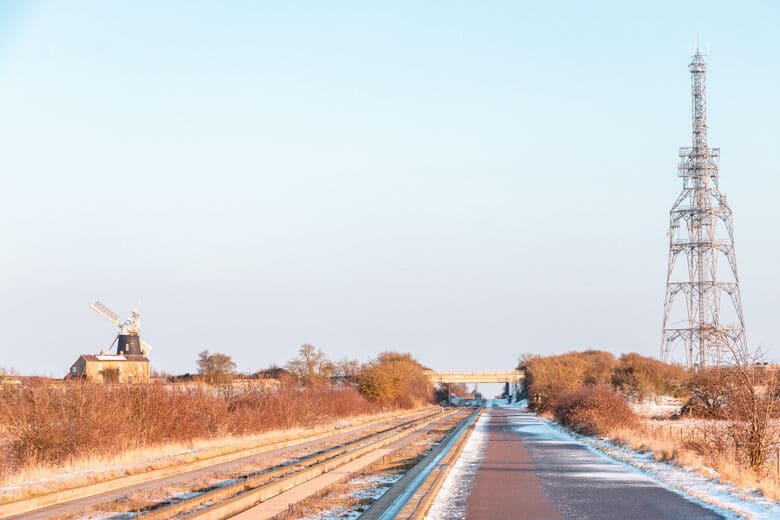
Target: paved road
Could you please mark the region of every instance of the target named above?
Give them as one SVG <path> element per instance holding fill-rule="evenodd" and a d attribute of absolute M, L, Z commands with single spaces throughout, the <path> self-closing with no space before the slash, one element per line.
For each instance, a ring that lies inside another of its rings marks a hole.
<path fill-rule="evenodd" d="M 526 519 L 600 520 L 647 519 L 718 519 L 723 517 L 690 501 L 662 487 L 650 478 L 632 469 L 594 453 L 581 444 L 556 434 L 554 430 L 531 415 L 514 409 L 491 408 L 489 414 L 487 446 L 468 503 L 466 518 L 475 520 Z"/>

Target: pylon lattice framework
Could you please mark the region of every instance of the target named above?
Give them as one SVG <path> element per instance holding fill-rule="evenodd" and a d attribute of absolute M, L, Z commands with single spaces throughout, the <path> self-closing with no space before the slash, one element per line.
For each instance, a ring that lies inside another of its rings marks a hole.
<path fill-rule="evenodd" d="M 692 78 L 692 119 L 693 125 L 692 146 L 680 148 L 679 176 L 683 179 L 683 189 L 670 210 L 669 257 L 663 323 L 661 358 L 666 361 L 672 352 L 680 347 L 684 348 L 686 362 L 689 369 L 725 363 L 748 354 L 734 243 L 732 211 L 718 185 L 719 172 L 718 163 L 720 154 L 718 148 L 709 148 L 707 142 L 706 101 L 706 64 L 698 48 L 689 67 Z M 733 307 L 732 323 L 721 323 L 722 299 Z M 678 279 L 675 268 L 681 256 L 685 257 L 687 272 Z M 684 303 L 680 321 L 674 321 L 675 312 Z M 730 269 L 719 269 L 719 263 L 724 257 Z"/>

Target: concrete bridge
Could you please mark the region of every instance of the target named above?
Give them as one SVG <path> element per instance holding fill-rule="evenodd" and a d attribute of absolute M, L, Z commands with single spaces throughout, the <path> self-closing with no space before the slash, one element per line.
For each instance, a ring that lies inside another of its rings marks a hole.
<path fill-rule="evenodd" d="M 426 375 L 432 383 L 437 383 L 441 384 L 450 383 L 512 383 L 517 384 L 524 379 L 524 373 L 518 370 L 502 371 L 443 371 L 427 370 Z"/>

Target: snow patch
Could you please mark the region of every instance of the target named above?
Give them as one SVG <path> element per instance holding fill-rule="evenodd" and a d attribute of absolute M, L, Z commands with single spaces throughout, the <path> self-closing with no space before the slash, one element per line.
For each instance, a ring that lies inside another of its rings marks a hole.
<path fill-rule="evenodd" d="M 342 495 L 338 498 L 343 499 L 349 498 L 364 501 L 374 502 L 387 492 L 391 486 L 397 482 L 404 475 L 400 473 L 396 474 L 376 474 L 357 477 L 350 480 L 347 485 L 352 485 L 359 486 L 359 488 Z M 355 520 L 362 516 L 365 511 L 364 506 L 358 505 L 351 506 L 339 506 L 319 512 L 317 514 L 305 516 L 302 520 Z"/>
<path fill-rule="evenodd" d="M 655 418 L 659 418 L 668 417 L 679 412 L 684 403 L 680 400 L 669 396 L 660 396 L 650 399 L 646 399 L 639 403 L 634 403 L 630 404 L 633 411 L 640 416 Z"/>
<path fill-rule="evenodd" d="M 426 520 L 450 520 L 456 518 L 465 518 L 467 507 L 467 500 L 472 488 L 486 448 L 488 435 L 487 428 L 487 414 L 483 414 L 476 423 L 474 429 L 461 454 L 446 478 L 431 508 L 426 516 Z"/>

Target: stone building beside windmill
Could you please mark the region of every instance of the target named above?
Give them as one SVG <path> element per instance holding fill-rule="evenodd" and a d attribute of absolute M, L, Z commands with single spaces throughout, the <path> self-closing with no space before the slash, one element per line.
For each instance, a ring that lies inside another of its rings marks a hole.
<path fill-rule="evenodd" d="M 101 352 L 97 354 L 83 354 L 73 363 L 66 378 L 106 383 L 149 383 L 151 378 L 151 364 L 147 356 L 151 348 L 147 343 L 140 339 L 140 316 L 137 307 L 133 310 L 128 318 L 123 322 L 118 321 L 120 316 L 98 301 L 89 307 L 106 318 L 119 328 L 115 341 L 117 349 L 115 354 Z"/>

